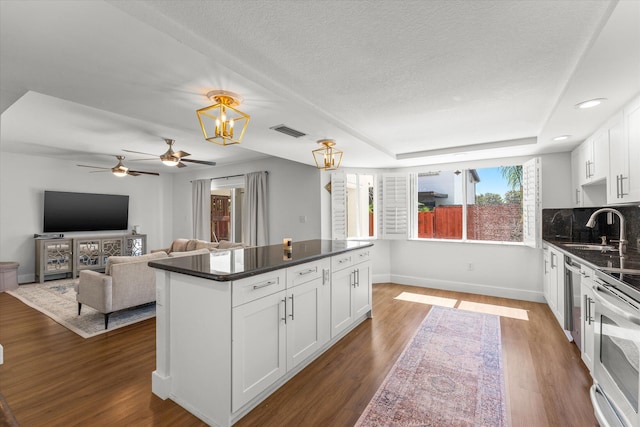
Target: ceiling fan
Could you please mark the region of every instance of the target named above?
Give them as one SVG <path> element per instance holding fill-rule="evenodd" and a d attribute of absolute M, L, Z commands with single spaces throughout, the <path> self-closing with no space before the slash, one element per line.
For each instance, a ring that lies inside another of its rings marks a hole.
<path fill-rule="evenodd" d="M 122 150 L 126 152 L 141 154 L 159 157 L 163 164 L 170 166 L 176 166 L 180 168 L 188 166 L 182 162 L 188 162 L 213 166 L 215 166 L 216 162 L 196 160 L 192 159 L 188 159 L 184 158 L 191 154 L 183 151 L 174 152 L 172 147 L 175 141 L 176 140 L 170 139 L 164 139 L 169 146 L 168 150 L 164 153 L 158 156 L 154 154 L 147 153 L 129 150 Z M 154 159 L 139 159 L 142 160 L 156 160 Z"/>
<path fill-rule="evenodd" d="M 93 171 L 90 173 L 101 172 L 111 172 L 115 175 L 119 177 L 123 177 L 127 175 L 136 176 L 143 174 L 159 176 L 159 173 L 154 172 L 136 171 L 130 169 L 124 166 L 122 162 L 126 157 L 117 155 L 118 156 L 114 156 L 118 159 L 118 164 L 112 168 L 101 167 L 97 166 L 83 165 L 78 164 L 77 166 L 82 167 L 94 168 L 100 170 Z"/>

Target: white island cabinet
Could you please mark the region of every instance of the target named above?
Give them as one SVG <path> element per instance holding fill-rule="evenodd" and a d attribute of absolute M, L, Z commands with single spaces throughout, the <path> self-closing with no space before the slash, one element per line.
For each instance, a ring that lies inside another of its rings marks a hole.
<path fill-rule="evenodd" d="M 149 263 L 157 269 L 157 367 L 152 376 L 152 392 L 162 398 L 170 398 L 210 425 L 229 426 L 233 424 L 342 337 L 371 315 L 371 268 L 369 244 L 327 241 L 306 241 L 293 246 L 293 262 L 283 261 L 282 246 L 233 250 L 225 254 L 200 255 Z M 332 271 L 337 261 L 346 255 L 349 259 L 346 293 L 336 293 L 335 280 L 341 278 L 341 271 Z M 336 309 L 342 310 L 342 304 L 348 304 L 349 320 L 342 323 L 339 331 L 334 330 L 332 314 Z M 251 274 L 254 268 L 260 274 Z"/>

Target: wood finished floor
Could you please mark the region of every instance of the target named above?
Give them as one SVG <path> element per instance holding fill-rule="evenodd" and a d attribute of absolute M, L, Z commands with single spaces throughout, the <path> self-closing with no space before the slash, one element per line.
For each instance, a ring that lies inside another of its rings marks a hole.
<path fill-rule="evenodd" d="M 597 426 L 588 394 L 591 381 L 588 371 L 581 362 L 577 348 L 568 342 L 546 305 L 521 301 L 391 284 L 377 284 L 373 286 L 374 318 L 367 320 L 239 421 L 235 426 L 352 426 L 358 418 L 430 308 L 428 304 L 394 299 L 402 292 L 473 302 L 520 309 L 527 313 L 528 321 L 501 316 L 502 341 L 506 372 L 509 414 L 512 426 Z M 0 342 L 4 348 L 4 364 L 0 366 L 0 391 L 21 426 L 200 426 L 204 424 L 172 401 L 163 401 L 151 393 L 151 373 L 155 368 L 155 323 L 153 319 L 85 340 L 7 294 L 0 292 Z"/>

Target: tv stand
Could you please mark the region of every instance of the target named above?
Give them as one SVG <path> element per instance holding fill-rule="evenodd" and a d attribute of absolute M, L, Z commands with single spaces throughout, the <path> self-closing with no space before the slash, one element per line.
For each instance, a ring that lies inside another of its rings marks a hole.
<path fill-rule="evenodd" d="M 41 283 L 48 279 L 68 277 L 76 278 L 81 270 L 104 270 L 107 261 L 110 256 L 139 256 L 146 253 L 146 234 L 126 234 L 124 235 L 86 235 L 67 238 L 45 239 L 35 238 L 36 260 L 36 280 Z"/>

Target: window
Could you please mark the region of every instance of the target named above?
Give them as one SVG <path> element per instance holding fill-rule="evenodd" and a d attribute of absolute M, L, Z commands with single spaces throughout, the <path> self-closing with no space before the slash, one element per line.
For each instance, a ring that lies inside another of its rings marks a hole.
<path fill-rule="evenodd" d="M 383 239 L 405 239 L 410 238 L 472 241 L 520 242 L 533 247 L 539 247 L 540 223 L 540 159 L 535 158 L 521 165 L 511 165 L 489 168 L 441 171 L 426 171 L 418 174 L 396 173 L 375 175 L 334 173 L 331 180 L 332 239 L 377 237 Z"/>
<path fill-rule="evenodd" d="M 415 185 L 414 236 L 418 238 L 506 242 L 523 242 L 532 246 L 536 246 L 537 217 L 536 213 L 539 207 L 538 158 L 523 165 L 514 165 L 476 169 L 425 172 L 417 175 Z"/>
<path fill-rule="evenodd" d="M 331 190 L 332 208 L 332 238 L 336 239 L 353 238 L 373 238 L 375 234 L 375 176 L 370 174 L 353 174 L 333 173 Z"/>

